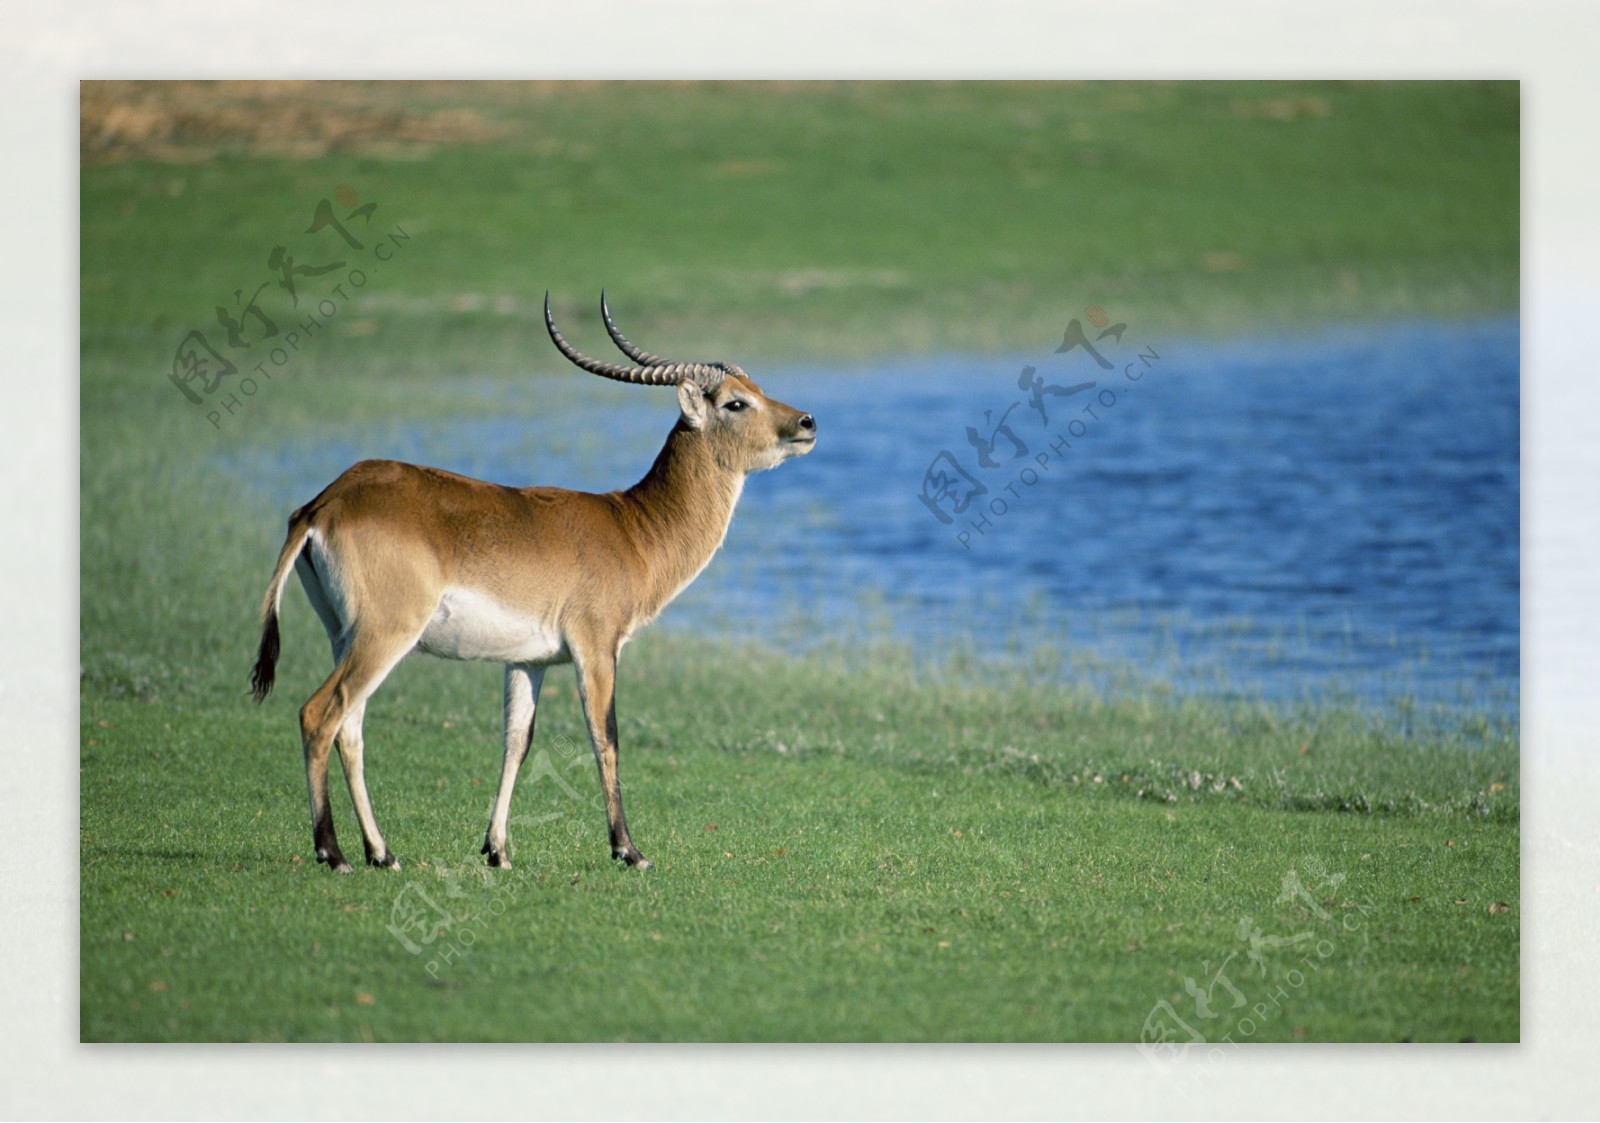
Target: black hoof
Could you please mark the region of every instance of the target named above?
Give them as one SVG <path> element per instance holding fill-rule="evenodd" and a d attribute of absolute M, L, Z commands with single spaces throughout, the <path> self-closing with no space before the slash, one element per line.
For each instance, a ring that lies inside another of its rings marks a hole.
<path fill-rule="evenodd" d="M 366 859 L 371 867 L 399 870 L 400 866 L 398 859 L 391 853 L 387 852 L 381 856 L 375 857 L 369 854 Z"/>
<path fill-rule="evenodd" d="M 641 854 L 634 850 L 614 852 L 614 858 L 623 861 L 628 867 L 642 871 L 653 868 L 651 863 Z"/>
<path fill-rule="evenodd" d="M 318 862 L 327 864 L 334 872 L 343 873 L 352 873 L 352 868 L 340 852 L 336 850 L 332 851 L 318 850 L 316 856 Z"/>

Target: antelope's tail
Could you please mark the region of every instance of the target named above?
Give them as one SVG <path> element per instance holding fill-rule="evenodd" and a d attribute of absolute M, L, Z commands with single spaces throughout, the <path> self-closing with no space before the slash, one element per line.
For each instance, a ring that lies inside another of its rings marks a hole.
<path fill-rule="evenodd" d="M 262 632 L 256 663 L 251 673 L 252 696 L 257 703 L 264 701 L 274 686 L 276 665 L 280 654 L 280 634 L 278 617 L 283 589 L 292 568 L 313 528 L 308 506 L 293 513 L 289 521 L 287 538 L 278 558 L 261 610 Z"/>

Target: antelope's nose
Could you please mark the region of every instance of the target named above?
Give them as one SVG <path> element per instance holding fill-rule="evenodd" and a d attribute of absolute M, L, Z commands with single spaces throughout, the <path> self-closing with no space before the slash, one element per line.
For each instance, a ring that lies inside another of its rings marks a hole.
<path fill-rule="evenodd" d="M 815 434 L 816 425 L 813 416 L 809 414 L 803 414 L 798 420 L 798 425 L 800 429 L 806 432 Z"/>

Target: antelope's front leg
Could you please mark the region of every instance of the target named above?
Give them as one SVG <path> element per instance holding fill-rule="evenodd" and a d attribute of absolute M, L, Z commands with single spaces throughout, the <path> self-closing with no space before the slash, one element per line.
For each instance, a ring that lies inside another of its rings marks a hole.
<path fill-rule="evenodd" d="M 625 821 L 618 768 L 618 746 L 615 707 L 615 684 L 616 662 L 614 655 L 580 663 L 578 667 L 578 681 L 585 716 L 602 783 L 613 857 L 625 861 L 631 868 L 648 869 L 652 866 L 633 844 Z"/>
<path fill-rule="evenodd" d="M 520 769 L 529 751 L 534 730 L 537 702 L 545 670 L 543 666 L 522 666 L 508 663 L 505 669 L 504 703 L 505 711 L 504 731 L 505 735 L 502 773 L 482 852 L 488 855 L 487 864 L 492 867 L 511 868 L 508 846 L 508 820 L 510 804 Z"/>

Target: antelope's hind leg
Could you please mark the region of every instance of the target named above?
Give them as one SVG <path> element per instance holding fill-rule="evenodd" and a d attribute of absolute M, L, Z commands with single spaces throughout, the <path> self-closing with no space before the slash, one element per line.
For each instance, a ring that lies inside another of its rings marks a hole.
<path fill-rule="evenodd" d="M 336 744 L 363 838 L 366 860 L 369 865 L 382 868 L 400 869 L 400 863 L 389 851 L 376 823 L 364 779 L 364 771 L 362 726 L 366 702 L 364 698 L 352 706 L 336 739 Z"/>
<path fill-rule="evenodd" d="M 366 700 L 414 645 L 417 633 L 376 639 L 365 633 L 354 640 L 334 671 L 303 706 L 300 715 L 317 860 L 340 872 L 351 872 L 336 841 L 329 798 L 328 766 L 336 735 L 347 782 L 361 824 L 369 861 L 376 865 L 397 866 L 376 828 L 364 783 L 360 729 Z"/>
<path fill-rule="evenodd" d="M 344 618 L 343 598 L 325 584 L 326 558 L 321 569 L 311 560 L 320 544 L 314 536 L 296 563 L 296 571 L 309 600 L 328 634 L 335 665 L 333 672 L 302 707 L 300 717 L 316 858 L 338 872 L 351 872 L 334 832 L 329 793 L 329 757 L 336 742 L 361 831 L 368 863 L 393 869 L 399 867 L 378 830 L 364 780 L 364 746 L 362 729 L 366 701 L 414 644 L 426 623 L 426 614 L 407 631 L 379 633 L 370 629 L 355 637 Z"/>
<path fill-rule="evenodd" d="M 504 706 L 504 751 L 501 778 L 482 850 L 490 867 L 511 868 L 508 841 L 508 822 L 510 805 L 518 775 L 531 746 L 538 699 L 545 671 L 545 667 L 508 664 L 505 669 Z"/>

